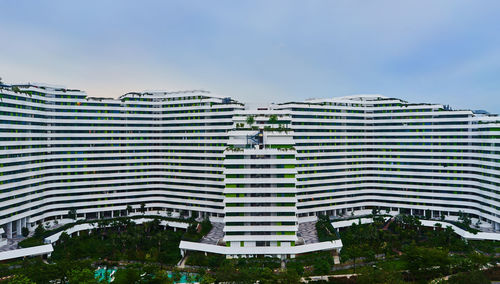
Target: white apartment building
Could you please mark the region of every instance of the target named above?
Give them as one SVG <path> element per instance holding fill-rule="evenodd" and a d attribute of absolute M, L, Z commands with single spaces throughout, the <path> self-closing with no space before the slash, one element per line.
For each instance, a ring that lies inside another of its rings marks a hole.
<path fill-rule="evenodd" d="M 124 216 L 129 205 L 136 211 L 143 205 L 150 214 L 167 214 L 183 217 L 195 215 L 223 223 L 223 238 L 212 247 L 192 245 L 182 248 L 222 253 L 233 256 L 263 254 L 283 256 L 323 249 L 338 249 L 342 244 L 304 244 L 299 231 L 300 224 L 313 221 L 320 213 L 335 217 L 369 214 L 375 208 L 392 215 L 400 213 L 456 220 L 460 211 L 470 215 L 474 224 L 500 231 L 500 119 L 495 115 L 467 110 L 455 110 L 440 104 L 416 104 L 377 95 L 364 95 L 283 103 L 256 110 L 246 110 L 244 105 L 230 98 L 217 97 L 203 91 L 129 93 L 117 99 L 87 97 L 83 92 L 62 87 L 34 83 L 18 85 L 0 85 L 0 223 L 6 239 L 20 234 L 22 226 L 32 229 L 42 222 L 68 222 L 70 210 L 76 210 L 78 218 L 92 219 Z"/>

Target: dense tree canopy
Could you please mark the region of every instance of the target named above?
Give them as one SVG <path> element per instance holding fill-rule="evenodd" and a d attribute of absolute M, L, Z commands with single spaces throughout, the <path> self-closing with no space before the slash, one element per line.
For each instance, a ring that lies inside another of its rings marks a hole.
<path fill-rule="evenodd" d="M 155 220 L 138 225 L 126 220 L 118 222 L 111 227 L 100 226 L 97 232 L 89 234 L 83 232 L 77 237 L 70 237 L 62 233 L 59 245 L 55 246 L 52 256 L 54 261 L 69 259 L 82 259 L 86 258 L 116 260 L 133 260 L 159 262 L 166 264 L 175 264 L 180 258 L 180 253 L 178 245 L 183 233 L 182 231 L 175 232 L 160 226 L 160 220 Z"/>

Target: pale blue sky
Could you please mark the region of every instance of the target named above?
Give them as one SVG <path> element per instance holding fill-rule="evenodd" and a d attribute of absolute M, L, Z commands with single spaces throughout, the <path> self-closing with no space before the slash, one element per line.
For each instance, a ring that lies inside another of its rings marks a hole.
<path fill-rule="evenodd" d="M 0 4 L 0 75 L 4 81 L 14 83 L 31 81 L 58 84 L 84 90 L 91 96 L 117 97 L 127 92 L 155 89 L 175 90 L 186 89 L 206 89 L 223 96 L 230 96 L 255 106 L 275 102 L 368 93 L 377 93 L 392 97 L 398 97 L 414 102 L 431 102 L 449 104 L 456 108 L 484 109 L 500 114 L 500 1 L 421 0 L 417 1 L 274 1 L 65 1 L 42 1 L 2 0 Z"/>

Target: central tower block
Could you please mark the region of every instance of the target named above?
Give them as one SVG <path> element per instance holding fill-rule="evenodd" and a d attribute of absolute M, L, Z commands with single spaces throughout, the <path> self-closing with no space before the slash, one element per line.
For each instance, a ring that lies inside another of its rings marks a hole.
<path fill-rule="evenodd" d="M 226 246 L 232 247 L 241 254 L 248 250 L 248 256 L 252 256 L 252 250 L 268 247 L 283 247 L 283 253 L 280 257 L 286 257 L 286 248 L 295 246 L 298 240 L 297 233 L 298 228 L 296 186 L 296 152 L 294 147 L 293 134 L 289 128 L 290 118 L 286 112 L 260 110 L 256 111 L 246 111 L 234 117 L 234 130 L 229 132 L 228 146 L 224 154 L 225 179 L 224 200 L 225 225 L 224 229 Z"/>

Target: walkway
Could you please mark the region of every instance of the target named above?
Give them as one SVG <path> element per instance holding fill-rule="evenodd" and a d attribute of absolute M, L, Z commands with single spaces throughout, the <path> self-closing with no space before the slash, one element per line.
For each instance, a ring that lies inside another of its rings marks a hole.
<path fill-rule="evenodd" d="M 316 227 L 315 228 L 316 221 L 311 221 L 313 222 L 309 222 L 299 223 L 298 232 L 303 239 L 304 239 L 304 243 L 307 244 L 318 243 L 319 241 L 317 234 Z"/>
<path fill-rule="evenodd" d="M 188 254 L 185 254 L 177 264 L 177 267 L 182 269 L 185 268 L 185 264 L 187 260 L 188 256 Z"/>
<path fill-rule="evenodd" d="M 49 255 L 53 252 L 53 248 L 51 244 L 46 244 L 48 245 L 43 245 L 25 248 L 12 250 L 8 251 L 0 252 L 0 261 L 4 261 L 5 260 L 23 258 L 27 256 Z"/>
<path fill-rule="evenodd" d="M 18 243 L 27 238 L 25 238 L 21 236 L 15 236 L 11 239 L 7 239 L 7 244 L 2 246 L 0 246 L 0 252 L 1 252 L 19 249 L 18 248 Z M 56 224 L 47 229 L 48 230 L 54 230 L 66 224 L 64 223 L 60 223 Z M 34 230 L 33 230 L 29 232 L 28 238 L 32 237 L 34 234 Z"/>
<path fill-rule="evenodd" d="M 442 228 L 446 228 L 448 226 L 452 227 L 455 233 L 468 240 L 489 240 L 500 241 L 500 233 L 480 232 L 474 234 L 470 232 L 464 230 L 451 223 L 447 223 L 446 221 L 426 220 L 420 219 L 420 223 L 421 222 L 423 226 L 431 227 L 435 227 L 437 223 L 441 224 Z"/>
<path fill-rule="evenodd" d="M 7 239 L 7 244 L 3 246 L 0 247 L 0 252 L 3 252 L 17 249 L 18 247 L 18 243 L 25 239 L 22 237 L 18 237 L 11 239 Z"/>
<path fill-rule="evenodd" d="M 223 227 L 224 229 L 224 223 L 217 223 L 213 222 L 211 231 L 205 236 L 202 238 L 200 242 L 203 243 L 208 244 L 212 244 L 216 245 L 220 239 L 224 237 Z"/>
<path fill-rule="evenodd" d="M 340 274 L 338 275 L 328 275 L 316 276 L 302 277 L 300 280 L 301 283 L 305 283 L 321 281 L 329 281 L 330 278 L 346 278 L 348 279 L 354 276 L 355 277 L 359 274 Z"/>
<path fill-rule="evenodd" d="M 388 230 L 389 226 L 394 222 L 395 218 L 394 217 L 390 218 L 387 222 L 386 220 L 386 223 L 382 229 L 383 230 Z"/>

